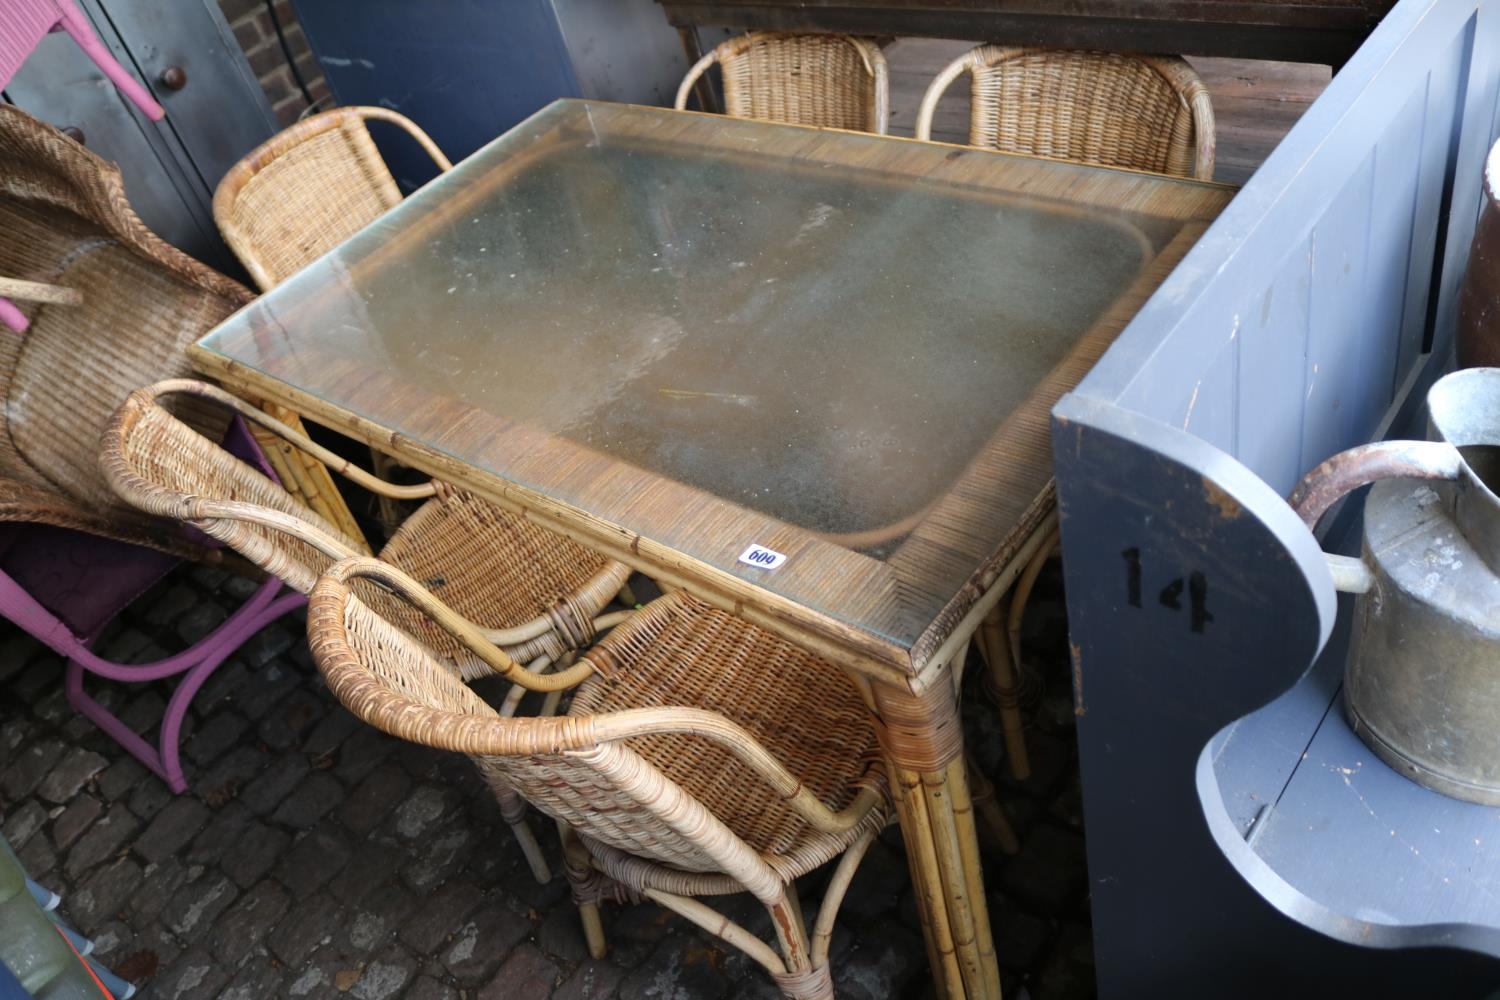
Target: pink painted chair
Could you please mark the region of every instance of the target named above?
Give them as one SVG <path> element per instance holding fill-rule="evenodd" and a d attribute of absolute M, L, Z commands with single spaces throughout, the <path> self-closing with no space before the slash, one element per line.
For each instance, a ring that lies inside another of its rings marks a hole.
<path fill-rule="evenodd" d="M 304 600 L 271 578 L 213 634 L 174 656 L 149 664 L 112 663 L 95 654 L 92 646 L 115 615 L 183 559 L 237 566 L 224 550 L 174 521 L 147 516 L 117 498 L 98 468 L 100 436 L 116 408 L 138 386 L 190 373 L 183 349 L 252 297 L 250 291 L 160 241 L 130 210 L 118 170 L 59 132 L 12 107 L 0 105 L 0 274 L 75 293 L 71 302 L 22 301 L 27 329 L 19 334 L 0 333 L 0 613 L 67 658 L 66 692 L 70 703 L 180 792 L 186 789 L 177 746 L 188 703 L 215 668 L 255 631 Z M 84 690 L 86 673 L 115 682 L 150 682 L 180 675 L 154 744 L 131 730 Z M 265 460 L 247 433 L 221 412 L 183 406 L 181 417 L 259 465 Z"/>

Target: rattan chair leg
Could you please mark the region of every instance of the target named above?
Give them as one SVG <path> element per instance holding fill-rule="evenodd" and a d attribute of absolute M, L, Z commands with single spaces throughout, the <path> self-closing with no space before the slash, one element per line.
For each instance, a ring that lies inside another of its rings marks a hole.
<path fill-rule="evenodd" d="M 846 849 L 827 885 L 810 940 L 812 962 L 814 966 L 827 966 L 831 939 L 838 912 L 859 865 L 862 861 L 878 831 L 872 829 L 863 835 Z"/>
<path fill-rule="evenodd" d="M 618 596 L 619 601 L 627 608 L 635 608 L 640 605 L 634 592 L 628 583 L 621 587 Z"/>
<path fill-rule="evenodd" d="M 1010 646 L 1005 640 L 1001 623 L 1009 608 L 1009 600 L 1003 600 L 985 619 L 982 629 L 985 638 L 983 643 L 991 684 L 998 702 L 1008 766 L 1012 777 L 1019 781 L 1028 779 L 1031 769 L 1024 734 L 1024 722 L 1019 705 L 1020 687 L 1016 664 L 1012 662 Z M 1045 546 L 1037 551 L 1045 552 Z"/>
<path fill-rule="evenodd" d="M 1007 855 L 1017 855 L 1020 849 L 1019 840 L 1001 806 L 993 785 L 978 766 L 971 756 L 968 760 L 968 772 L 971 795 L 977 817 L 978 827 L 987 844 Z"/>
<path fill-rule="evenodd" d="M 563 852 L 565 872 L 573 889 L 573 893 L 589 954 L 593 959 L 604 959 L 608 949 L 597 902 L 589 899 L 585 895 L 594 881 L 601 876 L 596 872 L 587 848 L 570 826 L 558 820 L 557 826 Z"/>

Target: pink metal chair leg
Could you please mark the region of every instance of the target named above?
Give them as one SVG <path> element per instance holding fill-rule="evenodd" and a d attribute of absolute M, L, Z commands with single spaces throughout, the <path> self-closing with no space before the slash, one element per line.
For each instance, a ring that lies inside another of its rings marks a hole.
<path fill-rule="evenodd" d="M 29 320 L 8 298 L 0 297 L 0 323 L 18 333 L 25 333 L 29 327 Z"/>
<path fill-rule="evenodd" d="M 307 603 L 304 595 L 293 593 L 277 594 L 283 590 L 280 580 L 268 580 L 238 611 L 212 634 L 178 655 L 148 664 L 126 665 L 106 661 L 81 645 L 68 659 L 65 686 L 68 703 L 168 783 L 176 794 L 188 790 L 180 761 L 180 735 L 182 723 L 193 697 L 221 663 L 254 634 L 288 612 Z M 158 746 L 153 747 L 83 689 L 84 671 L 115 681 L 148 682 L 181 673 L 185 674 L 169 700 L 160 725 Z"/>
<path fill-rule="evenodd" d="M 63 0 L 59 5 L 63 12 L 60 22 L 64 29 L 116 87 L 153 121 L 160 121 L 165 115 L 164 109 L 151 96 L 115 59 L 104 44 L 93 31 L 83 14 L 70 2 Z"/>

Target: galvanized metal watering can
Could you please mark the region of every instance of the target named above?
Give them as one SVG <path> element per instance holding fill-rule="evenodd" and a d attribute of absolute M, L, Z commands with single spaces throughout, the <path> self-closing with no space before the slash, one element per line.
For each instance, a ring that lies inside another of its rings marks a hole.
<path fill-rule="evenodd" d="M 1500 805 L 1500 495 L 1500 368 L 1475 368 L 1452 373 L 1434 384 L 1427 397 L 1430 441 L 1381 442 L 1344 451 L 1308 473 L 1289 501 L 1311 528 L 1334 502 L 1355 488 L 1374 483 L 1365 502 L 1361 559 L 1328 556 L 1338 589 L 1358 594 L 1344 688 L 1345 707 L 1356 731 L 1381 759 L 1418 783 L 1459 799 Z"/>

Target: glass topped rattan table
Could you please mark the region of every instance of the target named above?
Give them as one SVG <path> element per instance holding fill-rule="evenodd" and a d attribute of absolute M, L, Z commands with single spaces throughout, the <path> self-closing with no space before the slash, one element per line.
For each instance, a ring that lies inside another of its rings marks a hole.
<path fill-rule="evenodd" d="M 887 751 L 931 958 L 943 994 L 997 995 L 998 983 L 967 796 L 950 665 L 1027 556 L 1052 508 L 1048 410 L 1078 381 L 1228 201 L 1230 188 L 905 140 L 600 103 L 562 100 L 501 137 L 334 251 L 232 317 L 192 350 L 196 366 L 232 388 L 280 403 L 764 625 L 844 666 L 863 683 Z"/>

